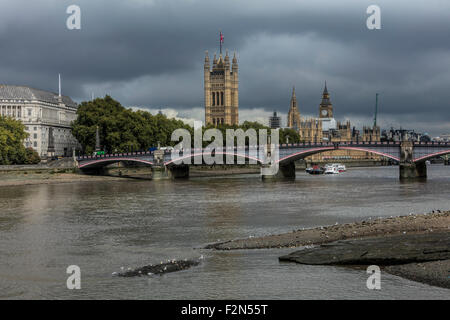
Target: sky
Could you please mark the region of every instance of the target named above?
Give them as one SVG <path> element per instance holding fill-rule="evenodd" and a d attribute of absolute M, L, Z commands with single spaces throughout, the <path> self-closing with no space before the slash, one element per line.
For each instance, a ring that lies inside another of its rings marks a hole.
<path fill-rule="evenodd" d="M 68 95 L 78 102 L 109 94 L 125 106 L 156 112 L 161 109 L 166 115 L 188 120 L 204 120 L 203 91 L 203 64 L 206 49 L 212 55 L 219 50 L 219 29 L 224 33 L 224 48 L 237 54 L 239 66 L 239 89 L 240 121 L 255 120 L 265 123 L 272 112 L 277 111 L 285 125 L 292 89 L 295 85 L 300 112 L 304 117 L 318 116 L 318 109 L 325 80 L 331 96 L 335 119 L 343 121 L 348 119 L 357 127 L 372 124 L 375 106 L 375 93 L 379 93 L 378 123 L 382 128 L 401 127 L 427 133 L 433 136 L 450 132 L 450 0 L 411 1 L 319 0 L 311 1 L 295 0 L 122 0 L 2 0 L 0 15 L 0 83 L 23 85 L 56 92 L 58 88 L 58 73 L 61 73 L 63 94 Z M 381 29 L 369 30 L 366 25 L 368 5 L 379 5 L 381 12 Z M 81 29 L 69 30 L 66 25 L 68 7 L 74 4 L 81 8 Z"/>

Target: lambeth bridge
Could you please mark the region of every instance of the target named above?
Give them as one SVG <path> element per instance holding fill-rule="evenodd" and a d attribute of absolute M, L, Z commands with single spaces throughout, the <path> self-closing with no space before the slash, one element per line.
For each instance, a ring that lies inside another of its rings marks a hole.
<path fill-rule="evenodd" d="M 378 155 L 399 164 L 399 179 L 422 178 L 427 176 L 426 161 L 433 158 L 450 154 L 450 142 L 418 142 L 404 141 L 402 142 L 372 142 L 304 143 L 239 147 L 209 148 L 171 151 L 167 150 L 162 150 L 109 154 L 93 156 L 81 156 L 77 157 L 78 166 L 81 171 L 86 172 L 101 173 L 104 168 L 112 163 L 127 162 L 141 163 L 152 166 L 152 171 L 156 174 L 165 174 L 169 177 L 176 178 L 184 178 L 189 176 L 189 166 L 197 164 L 212 164 L 205 161 L 205 155 L 215 159 L 217 163 L 252 163 L 261 165 L 261 174 L 263 178 L 295 178 L 295 161 L 317 153 L 335 150 L 358 150 Z M 231 162 L 223 161 L 225 157 L 228 161 L 231 157 Z M 448 164 L 448 156 L 444 162 Z M 242 162 L 237 162 L 238 157 Z"/>

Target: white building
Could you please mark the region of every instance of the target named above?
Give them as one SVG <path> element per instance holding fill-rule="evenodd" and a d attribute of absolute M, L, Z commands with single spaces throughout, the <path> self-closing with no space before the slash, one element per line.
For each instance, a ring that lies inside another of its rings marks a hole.
<path fill-rule="evenodd" d="M 71 122 L 76 119 L 77 104 L 69 97 L 53 93 L 24 86 L 6 85 L 0 85 L 0 114 L 3 116 L 9 116 L 22 121 L 29 136 L 24 143 L 26 147 L 31 147 L 37 151 L 39 155 L 43 158 L 47 156 L 50 128 L 52 127 L 55 152 L 55 156 L 72 156 L 72 150 L 79 148 L 78 141 L 71 135 Z"/>

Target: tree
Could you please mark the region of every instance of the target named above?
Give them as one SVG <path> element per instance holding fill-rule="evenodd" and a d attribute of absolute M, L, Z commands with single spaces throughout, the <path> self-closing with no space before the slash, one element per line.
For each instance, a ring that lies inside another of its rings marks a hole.
<path fill-rule="evenodd" d="M 25 128 L 21 121 L 13 119 L 14 118 L 0 116 L 0 164 L 5 165 L 13 164 L 36 163 L 40 162 L 40 158 L 33 149 L 29 150 L 25 149 L 23 142 L 28 137 L 28 133 L 26 133 Z"/>
<path fill-rule="evenodd" d="M 102 148 L 106 153 L 123 152 L 130 152 L 144 150 L 157 145 L 159 143 L 164 146 L 172 146 L 177 143 L 170 141 L 172 132 L 178 128 L 185 128 L 192 132 L 192 128 L 179 120 L 169 119 L 162 114 L 154 115 L 146 111 L 141 110 L 135 111 L 125 108 L 117 101 L 107 95 L 105 98 L 98 98 L 92 101 L 82 102 L 77 111 L 78 118 L 72 124 L 72 133 L 82 146 L 84 153 L 91 154 L 95 149 L 95 144 L 96 128 L 99 127 L 100 143 Z"/>
<path fill-rule="evenodd" d="M 29 147 L 27 148 L 26 149 L 26 158 L 24 163 L 27 164 L 36 164 L 40 163 L 41 159 L 39 156 L 39 155 L 33 148 Z"/>
<path fill-rule="evenodd" d="M 300 138 L 299 133 L 295 130 L 291 128 L 284 128 L 279 130 L 279 138 L 280 144 L 287 143 L 298 143 L 300 142 Z"/>

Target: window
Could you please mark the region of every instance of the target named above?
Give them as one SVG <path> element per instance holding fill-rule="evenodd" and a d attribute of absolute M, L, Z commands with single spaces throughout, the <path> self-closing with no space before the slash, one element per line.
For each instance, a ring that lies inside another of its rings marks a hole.
<path fill-rule="evenodd" d="M 28 116 L 31 116 L 32 114 L 32 109 L 27 109 L 28 111 Z"/>
<path fill-rule="evenodd" d="M 37 142 L 35 141 L 34 143 L 34 147 L 37 147 Z"/>
<path fill-rule="evenodd" d="M 213 91 L 212 96 L 212 105 L 215 106 L 215 94 Z"/>
<path fill-rule="evenodd" d="M 35 132 L 33 136 L 35 140 L 36 138 L 37 140 L 37 134 Z"/>
<path fill-rule="evenodd" d="M 221 92 L 221 104 L 223 107 L 224 103 L 224 94 L 225 93 Z"/>

